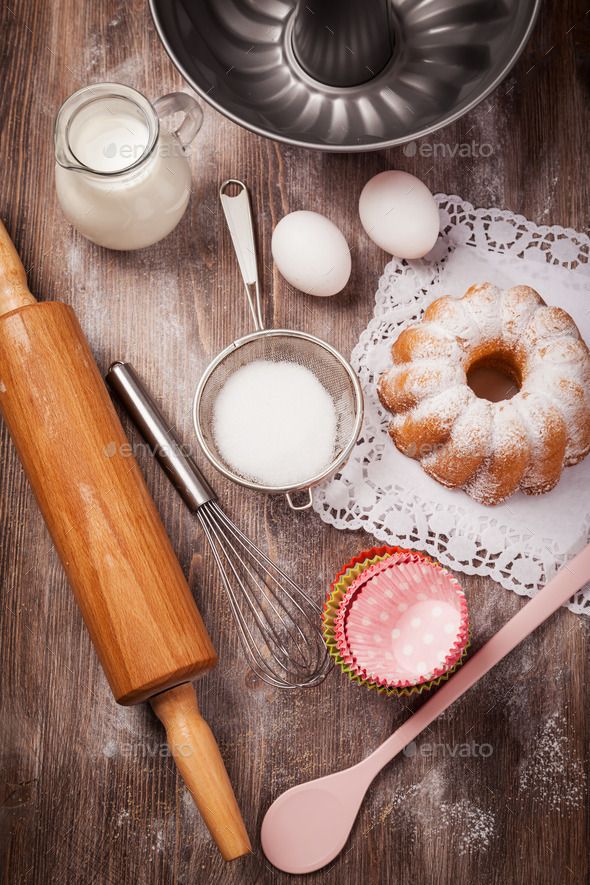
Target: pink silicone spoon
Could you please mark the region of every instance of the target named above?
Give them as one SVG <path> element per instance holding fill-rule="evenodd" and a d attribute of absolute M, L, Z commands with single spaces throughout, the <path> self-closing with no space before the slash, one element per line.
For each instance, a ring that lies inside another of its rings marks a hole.
<path fill-rule="evenodd" d="M 465 665 L 392 735 L 370 755 L 352 767 L 293 787 L 277 798 L 267 811 L 262 824 L 261 841 L 265 855 L 274 866 L 288 873 L 308 873 L 323 867 L 336 857 L 345 844 L 367 789 L 377 773 L 425 728 L 563 604 L 590 579 L 590 544 L 563 567 L 547 585 L 494 635 Z"/>

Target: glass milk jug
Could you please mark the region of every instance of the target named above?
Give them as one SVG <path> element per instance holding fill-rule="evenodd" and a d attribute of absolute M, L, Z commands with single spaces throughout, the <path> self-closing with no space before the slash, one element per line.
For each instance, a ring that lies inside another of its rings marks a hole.
<path fill-rule="evenodd" d="M 139 92 L 128 86 L 108 83 L 84 87 L 68 98 L 60 109 L 55 123 L 56 183 L 58 199 L 67 218 L 85 237 L 104 247 L 121 250 L 139 249 L 157 242 L 173 230 L 180 220 L 187 206 L 191 189 L 191 172 L 185 150 L 201 127 L 202 112 L 198 103 L 186 93 L 172 93 L 157 100 L 153 105 Z M 184 119 L 175 133 L 160 129 L 160 118 L 183 111 Z"/>

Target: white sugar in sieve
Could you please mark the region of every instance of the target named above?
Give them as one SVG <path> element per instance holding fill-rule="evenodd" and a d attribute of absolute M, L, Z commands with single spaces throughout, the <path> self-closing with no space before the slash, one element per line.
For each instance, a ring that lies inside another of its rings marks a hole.
<path fill-rule="evenodd" d="M 363 398 L 360 383 L 352 368 L 339 352 L 322 340 L 302 332 L 282 329 L 266 331 L 263 326 L 255 242 L 249 196 L 245 184 L 231 178 L 220 186 L 220 198 L 244 282 L 249 305 L 256 331 L 235 341 L 219 354 L 206 369 L 198 385 L 193 404 L 194 427 L 200 444 L 209 461 L 226 477 L 247 488 L 274 494 L 285 494 L 290 507 L 295 510 L 306 510 L 312 505 L 311 488 L 338 470 L 348 458 L 358 438 L 363 420 Z M 318 379 L 332 398 L 337 416 L 336 438 L 332 458 L 321 471 L 294 485 L 282 486 L 268 486 L 255 482 L 239 473 L 225 461 L 217 445 L 213 431 L 213 412 L 217 397 L 231 375 L 244 366 L 256 360 L 296 363 L 310 370 Z M 304 503 L 295 503 L 291 494 L 297 491 L 308 491 Z M 234 197 L 226 193 L 230 185 L 239 192 Z"/>

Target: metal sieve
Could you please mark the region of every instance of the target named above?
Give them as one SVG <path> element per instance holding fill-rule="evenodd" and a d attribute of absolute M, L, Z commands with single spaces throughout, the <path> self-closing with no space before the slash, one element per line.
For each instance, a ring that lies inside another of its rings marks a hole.
<path fill-rule="evenodd" d="M 256 331 L 233 342 L 210 363 L 200 381 L 194 398 L 193 417 L 196 435 L 207 458 L 224 476 L 245 487 L 273 494 L 285 494 L 290 507 L 295 510 L 305 510 L 312 505 L 311 488 L 338 470 L 348 458 L 358 438 L 363 420 L 363 398 L 360 383 L 352 368 L 340 353 L 324 341 L 306 333 L 285 329 L 265 330 L 263 325 L 255 243 L 250 202 L 246 185 L 231 178 L 220 186 L 220 198 L 244 282 L 249 305 Z M 294 485 L 280 486 L 263 485 L 239 473 L 225 461 L 217 445 L 213 430 L 213 414 L 216 398 L 233 372 L 256 360 L 296 363 L 310 370 L 322 384 L 333 400 L 337 416 L 337 428 L 333 456 L 321 471 Z M 291 495 L 297 491 L 307 491 L 304 503 L 296 503 Z M 239 192 L 232 197 L 226 192 L 231 185 Z"/>

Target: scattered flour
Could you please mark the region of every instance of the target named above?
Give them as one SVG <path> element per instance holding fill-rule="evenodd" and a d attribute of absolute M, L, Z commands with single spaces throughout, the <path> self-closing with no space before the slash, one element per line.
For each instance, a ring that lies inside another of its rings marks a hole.
<path fill-rule="evenodd" d="M 487 850 L 494 836 L 496 828 L 495 816 L 489 811 L 481 808 L 467 800 L 461 800 L 455 803 L 442 803 L 439 807 L 438 819 L 434 826 L 437 833 L 450 828 L 459 854 L 464 855 Z"/>
<path fill-rule="evenodd" d="M 568 742 L 565 716 L 555 713 L 548 717 L 533 739 L 534 750 L 521 769 L 519 788 L 520 793 L 529 792 L 535 801 L 550 810 L 570 810 L 578 808 L 585 800 L 586 792 L 586 774 L 582 762 L 573 757 Z"/>
<path fill-rule="evenodd" d="M 106 685 L 102 684 L 100 692 L 93 693 L 97 702 L 87 724 L 88 740 L 80 747 L 84 753 L 90 751 L 108 760 L 133 753 L 136 747 L 140 747 L 145 743 L 149 716 L 140 706 L 125 707 L 115 703 Z"/>
<path fill-rule="evenodd" d="M 373 829 L 384 825 L 395 826 L 400 825 L 404 833 L 404 838 L 410 838 L 412 826 L 412 820 L 415 816 L 412 801 L 419 795 L 421 785 L 415 784 L 399 788 L 379 807 L 373 811 L 369 819 L 369 825 L 364 828 L 363 835 L 367 835 Z"/>
<path fill-rule="evenodd" d="M 152 850 L 156 851 L 161 853 L 164 849 L 166 840 L 164 830 L 160 828 L 155 830 L 154 836 L 154 840 L 152 844 Z"/>
<path fill-rule="evenodd" d="M 182 791 L 182 813 L 183 817 L 193 822 L 198 816 L 198 813 L 195 802 L 188 788 L 184 787 Z"/>
<path fill-rule="evenodd" d="M 118 747 L 117 742 L 113 740 L 109 740 L 103 747 L 103 755 L 108 758 L 112 758 L 116 756 L 118 751 Z"/>
<path fill-rule="evenodd" d="M 374 827 L 385 824 L 403 830 L 404 838 L 414 844 L 433 839 L 447 841 L 460 856 L 486 852 L 496 834 L 496 819 L 493 813 L 465 799 L 454 802 L 443 801 L 451 782 L 440 772 L 432 768 L 420 782 L 396 790 L 373 815 L 371 824 L 367 829 L 367 833 Z"/>

